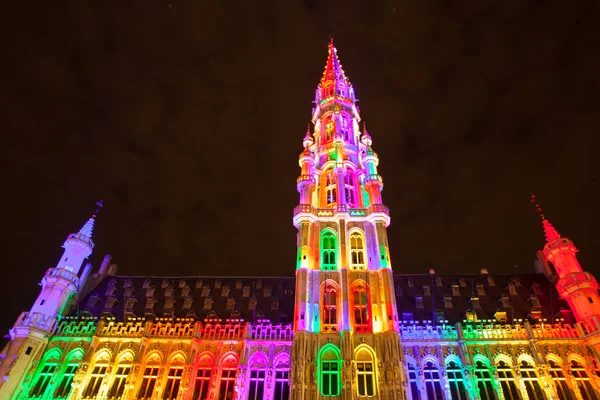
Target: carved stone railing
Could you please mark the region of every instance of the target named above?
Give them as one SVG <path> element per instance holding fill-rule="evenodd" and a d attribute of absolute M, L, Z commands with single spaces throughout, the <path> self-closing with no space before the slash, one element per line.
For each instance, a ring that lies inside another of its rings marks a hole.
<path fill-rule="evenodd" d="M 147 336 L 176 337 L 182 338 L 189 337 L 193 337 L 195 328 L 195 322 L 165 322 L 167 323 L 159 322 L 148 323 L 148 325 L 146 328 Z"/>
<path fill-rule="evenodd" d="M 373 213 L 383 213 L 389 216 L 389 208 L 381 204 L 374 204 L 367 208 L 350 208 L 346 205 L 337 205 L 336 208 L 316 208 L 307 204 L 303 204 L 294 208 L 294 216 L 303 213 L 310 213 L 319 216 L 333 216 L 337 212 L 348 212 L 352 216 L 367 216 Z"/>
<path fill-rule="evenodd" d="M 415 340 L 450 340 L 458 338 L 458 334 L 455 326 L 451 325 L 435 325 L 437 326 L 427 325 L 408 324 L 400 326 L 400 335 L 402 340 L 408 340 L 406 341 Z"/>
<path fill-rule="evenodd" d="M 215 339 L 219 340 L 234 339 L 243 339 L 244 335 L 244 324 L 238 322 L 236 323 L 209 323 L 205 324 L 197 323 L 195 336 L 199 339 Z"/>
<path fill-rule="evenodd" d="M 68 318 L 61 320 L 56 329 L 55 335 L 60 336 L 93 336 L 96 330 L 97 326 L 97 320 L 93 318 L 75 319 L 66 317 Z"/>
<path fill-rule="evenodd" d="M 487 340 L 510 339 L 514 340 L 517 339 L 529 339 L 531 338 L 525 326 L 520 324 L 509 325 L 509 324 L 504 325 L 496 324 L 471 324 L 470 323 L 462 325 L 462 336 L 466 339 Z"/>
<path fill-rule="evenodd" d="M 29 313 L 31 312 L 22 312 L 15 324 L 15 329 L 22 328 L 31 328 L 40 330 L 48 332 L 54 332 L 57 325 L 57 320 L 50 316 L 37 312 Z"/>
<path fill-rule="evenodd" d="M 253 325 L 249 326 L 249 339 L 272 340 L 293 340 L 293 329 L 292 324 L 279 324 L 275 325 L 266 323 L 268 324 L 261 324 Z"/>
<path fill-rule="evenodd" d="M 540 324 L 532 325 L 531 329 L 535 338 L 544 339 L 546 338 L 551 339 L 577 339 L 582 338 L 578 331 L 575 327 L 568 324 L 563 324 L 559 323 L 557 324 Z"/>
<path fill-rule="evenodd" d="M 300 175 L 297 179 L 297 183 L 304 182 L 311 182 L 309 183 L 315 184 L 315 180 L 314 176 L 310 175 Z"/>
<path fill-rule="evenodd" d="M 61 278 L 68 281 L 77 287 L 79 287 L 79 277 L 74 273 L 66 269 L 62 268 L 49 268 L 46 273 L 42 280 L 42 285 L 48 280 L 52 280 L 52 278 Z"/>
<path fill-rule="evenodd" d="M 111 321 L 102 321 L 98 331 L 98 336 L 102 336 L 117 337 L 122 336 L 135 337 L 139 337 L 144 336 L 145 325 L 144 321 L 138 321 L 119 322 Z"/>
<path fill-rule="evenodd" d="M 591 334 L 598 333 L 600 330 L 600 321 L 598 317 L 594 316 L 593 316 L 584 321 L 578 322 L 581 327 L 585 335 L 589 335 Z"/>

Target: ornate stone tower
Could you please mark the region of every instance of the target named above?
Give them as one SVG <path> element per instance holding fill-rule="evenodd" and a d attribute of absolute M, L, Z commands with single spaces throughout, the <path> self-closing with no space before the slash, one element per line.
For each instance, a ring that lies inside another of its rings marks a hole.
<path fill-rule="evenodd" d="M 94 214 L 77 233 L 73 233 L 68 236 L 63 246 L 65 250 L 56 267 L 48 269 L 40 284 L 42 288 L 40 293 L 30 311 L 21 313 L 10 333 L 10 341 L 3 350 L 0 362 L 0 398 L 5 399 L 13 398 L 13 393 L 18 390 L 26 372 L 30 369 L 32 363 L 41 355 L 58 321 L 61 317 L 77 299 L 77 295 L 82 288 L 91 271 L 91 264 L 86 265 L 82 273 L 79 273 L 85 259 L 91 255 L 94 247 L 92 236 L 95 219 Z"/>
<path fill-rule="evenodd" d="M 372 141 L 366 129 L 361 133 L 359 127 L 360 117 L 353 87 L 342 69 L 333 40 L 329 45 L 329 53 L 326 67 L 316 92 L 315 107 L 312 114 L 313 132 L 308 131 L 303 141 L 304 149 L 299 158 L 301 174 L 297 181 L 301 204 L 294 210 L 294 224 L 298 228 L 296 285 L 295 330 L 292 358 L 292 398 L 300 400 L 333 397 L 348 399 L 369 396 L 388 399 L 404 398 L 401 365 L 402 359 L 392 273 L 386 229 L 390 222 L 388 209 L 382 204 L 381 191 L 383 187 L 382 179 L 377 172 L 378 159 L 371 147 Z"/>
<path fill-rule="evenodd" d="M 546 239 L 546 244 L 543 249 L 543 253 L 547 261 L 551 262 L 556 271 L 556 287 L 561 297 L 567 301 L 576 321 L 580 323 L 586 334 L 589 334 L 600 331 L 600 297 L 598 293 L 599 285 L 594 276 L 588 272 L 582 270 L 576 256 L 578 250 L 570 239 L 561 237 L 557 231 L 548 220 L 544 218 L 543 223 Z"/>

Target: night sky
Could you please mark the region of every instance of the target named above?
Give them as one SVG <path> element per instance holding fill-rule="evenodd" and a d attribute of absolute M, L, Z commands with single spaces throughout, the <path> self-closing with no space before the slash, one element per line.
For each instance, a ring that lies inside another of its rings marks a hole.
<path fill-rule="evenodd" d="M 122 275 L 294 275 L 296 231 L 292 224 L 292 210 L 297 204 L 298 160 L 316 89 L 326 61 L 329 35 L 334 37 L 342 64 L 356 90 L 360 108 L 380 158 L 384 203 L 391 208 L 392 222 L 389 232 L 393 267 L 397 273 L 426 273 L 430 267 L 441 273 L 477 273 L 484 266 L 492 273 L 532 273 L 535 253 L 544 243 L 540 219 L 529 200 L 533 192 L 560 233 L 575 241 L 583 268 L 600 275 L 598 233 L 600 122 L 599 82 L 600 60 L 599 7 L 597 1 L 473 1 L 470 6 L 449 1 L 230 1 L 224 0 L 99 2 L 76 0 L 63 2 L 11 3 L 3 12 L 4 27 L 0 173 L 3 184 L 2 261 L 4 302 L 0 330 L 4 335 L 21 311 L 29 309 L 39 290 L 38 284 L 46 269 L 57 264 L 65 237 L 82 226 L 101 198 L 106 203 L 97 220 L 93 263 L 98 266 L 106 252 L 112 254 Z"/>

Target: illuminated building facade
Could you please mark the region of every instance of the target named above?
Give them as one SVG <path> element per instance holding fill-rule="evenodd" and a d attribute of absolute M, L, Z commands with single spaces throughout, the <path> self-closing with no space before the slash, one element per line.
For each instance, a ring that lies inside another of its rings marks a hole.
<path fill-rule="evenodd" d="M 369 133 L 359 128 L 360 117 L 353 88 L 342 69 L 332 42 L 325 70 L 318 87 L 312 117 L 314 128 L 304 136 L 297 189 L 301 198 L 292 218 L 298 230 L 295 277 L 145 277 L 116 275 L 116 266 L 107 255 L 97 273 L 85 261 L 93 252 L 94 215 L 79 232 L 67 236 L 64 254 L 55 268 L 50 268 L 42 280 L 40 293 L 31 310 L 21 314 L 10 332 L 10 340 L 0 355 L 0 399 L 116 399 L 211 400 L 414 399 L 597 399 L 600 395 L 599 343 L 600 339 L 600 301 L 596 279 L 580 267 L 573 242 L 559 235 L 546 218 L 542 218 L 547 244 L 537 254 L 537 273 L 515 275 L 494 275 L 483 269 L 477 275 L 439 275 L 433 269 L 422 275 L 393 274 L 386 231 L 391 219 L 381 197 L 383 183 Z"/>

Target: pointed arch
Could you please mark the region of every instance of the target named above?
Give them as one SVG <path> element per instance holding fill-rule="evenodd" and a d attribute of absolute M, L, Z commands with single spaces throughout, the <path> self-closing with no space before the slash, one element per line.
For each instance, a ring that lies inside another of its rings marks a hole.
<path fill-rule="evenodd" d="M 444 398 L 438 360 L 432 356 L 427 356 L 422 359 L 421 364 L 423 371 L 423 377 L 427 394 L 428 399 L 432 399 L 436 400 Z"/>
<path fill-rule="evenodd" d="M 168 364 L 172 364 L 177 363 L 184 364 L 186 361 L 187 356 L 186 356 L 185 352 L 184 352 L 180 350 L 173 352 L 169 357 Z"/>
<path fill-rule="evenodd" d="M 60 378 L 57 379 L 58 385 L 54 393 L 54 398 L 67 398 L 72 388 L 72 383 L 75 375 L 84 356 L 84 352 L 82 348 L 76 348 L 78 349 L 71 350 L 65 357 L 66 362 L 60 372 Z"/>
<path fill-rule="evenodd" d="M 564 369 L 564 362 L 562 358 L 556 354 L 547 354 L 546 361 L 548 365 L 548 372 L 553 382 L 559 399 L 567 399 L 571 400 L 576 398 L 575 397 L 567 381 Z"/>
<path fill-rule="evenodd" d="M 319 389 L 322 396 L 339 396 L 341 392 L 341 381 L 340 376 L 342 364 L 340 354 L 340 349 L 336 346 L 330 343 L 328 343 L 321 348 L 318 354 L 317 362 L 318 368 L 318 373 Z"/>
<path fill-rule="evenodd" d="M 231 351 L 224 354 L 219 362 L 220 370 L 220 376 L 218 382 L 219 384 L 217 400 L 221 400 L 233 398 L 234 394 L 236 376 L 239 358 L 236 352 Z"/>
<path fill-rule="evenodd" d="M 83 398 L 92 398 L 96 396 L 100 390 L 101 384 L 108 369 L 110 361 L 112 360 L 112 351 L 107 348 L 103 348 L 94 355 L 93 360 L 93 364 L 87 385 L 83 392 Z"/>
<path fill-rule="evenodd" d="M 453 354 L 448 356 L 444 359 L 444 362 L 446 370 L 446 375 L 449 386 L 452 399 L 461 400 L 467 400 L 467 393 L 464 378 L 463 367 L 461 361 L 459 357 Z"/>
<path fill-rule="evenodd" d="M 352 228 L 348 233 L 349 240 L 350 244 L 349 248 L 350 254 L 350 269 L 355 270 L 367 270 L 366 253 L 366 246 L 365 235 L 364 231 L 358 228 Z"/>
<path fill-rule="evenodd" d="M 134 361 L 135 355 L 134 351 L 131 349 L 126 349 L 119 353 L 116 358 L 117 362 L 117 363 L 132 362 Z"/>
<path fill-rule="evenodd" d="M 55 347 L 46 352 L 43 357 L 43 361 L 38 368 L 36 374 L 35 383 L 29 393 L 29 397 L 35 398 L 43 396 L 48 389 L 49 385 L 58 369 L 63 353 L 62 349 Z"/>
<path fill-rule="evenodd" d="M 207 399 L 213 373 L 213 369 L 215 364 L 215 355 L 207 350 L 197 355 L 195 362 L 194 387 L 192 398 L 195 399 Z"/>
<path fill-rule="evenodd" d="M 354 355 L 356 372 L 357 386 L 357 392 L 359 397 L 371 396 L 375 396 L 376 392 L 376 358 L 375 353 L 372 348 L 364 344 L 360 344 L 355 350 Z"/>
<path fill-rule="evenodd" d="M 520 399 L 520 391 L 517 386 L 516 379 L 513 369 L 513 364 L 511 358 L 504 354 L 501 354 L 495 357 L 495 362 L 497 370 L 498 378 L 503 393 L 506 400 L 516 400 Z"/>
<path fill-rule="evenodd" d="M 539 382 L 539 378 L 535 369 L 535 362 L 531 356 L 526 354 L 521 354 L 517 359 L 519 364 L 521 377 L 522 381 L 531 400 L 541 400 L 545 399 L 542 389 Z"/>
<path fill-rule="evenodd" d="M 285 352 L 280 352 L 275 358 L 273 363 L 275 371 L 274 390 L 274 396 L 273 400 L 288 400 L 290 396 L 289 375 L 290 368 L 291 364 L 291 358 L 289 354 Z"/>
<path fill-rule="evenodd" d="M 266 369 L 269 364 L 267 355 L 262 351 L 255 351 L 252 355 L 248 364 L 249 366 L 249 371 L 248 400 L 262 400 L 265 392 L 265 387 Z"/>
<path fill-rule="evenodd" d="M 164 400 L 173 400 L 177 399 L 180 390 L 184 367 L 186 360 L 186 354 L 179 350 L 171 354 L 168 359 L 168 373 L 166 379 L 166 383 L 163 391 L 162 398 Z"/>
<path fill-rule="evenodd" d="M 163 354 L 157 350 L 153 350 L 144 357 L 144 366 L 141 385 L 138 391 L 137 398 L 149 398 L 151 397 L 158 379 L 158 376 L 160 368 L 163 363 Z"/>
<path fill-rule="evenodd" d="M 351 299 L 352 317 L 352 321 L 355 332 L 371 332 L 370 313 L 369 288 L 367 284 L 364 280 L 360 279 L 354 281 L 351 286 L 351 291 L 350 295 Z"/>
<path fill-rule="evenodd" d="M 571 375 L 575 380 L 582 396 L 585 399 L 593 399 L 597 398 L 596 394 L 593 388 L 591 381 L 590 376 L 586 367 L 585 359 L 579 354 L 572 353 L 568 357 L 568 362 L 570 367 Z"/>
<path fill-rule="evenodd" d="M 335 280 L 327 279 L 321 284 L 320 294 L 321 302 L 321 328 L 323 332 L 338 332 L 339 330 L 338 324 L 339 318 L 339 309 L 338 305 L 340 302 L 340 288 Z"/>
<path fill-rule="evenodd" d="M 496 396 L 497 386 L 492 376 L 490 360 L 481 354 L 478 354 L 473 357 L 474 369 L 478 389 L 480 394 L 481 400 L 495 400 Z"/>
<path fill-rule="evenodd" d="M 337 259 L 338 239 L 338 235 L 333 229 L 329 228 L 325 228 L 320 232 L 321 238 L 320 242 L 321 254 L 321 270 L 337 270 Z"/>
<path fill-rule="evenodd" d="M 54 347 L 46 352 L 44 355 L 44 361 L 50 361 L 50 360 L 58 362 L 62 359 L 63 353 L 62 349 L 58 347 Z"/>
<path fill-rule="evenodd" d="M 132 363 L 135 357 L 135 354 L 132 349 L 126 349 L 118 354 L 116 357 L 117 362 L 116 372 L 113 380 L 108 392 L 108 398 L 120 398 L 123 396 L 127 379 L 132 369 Z"/>

